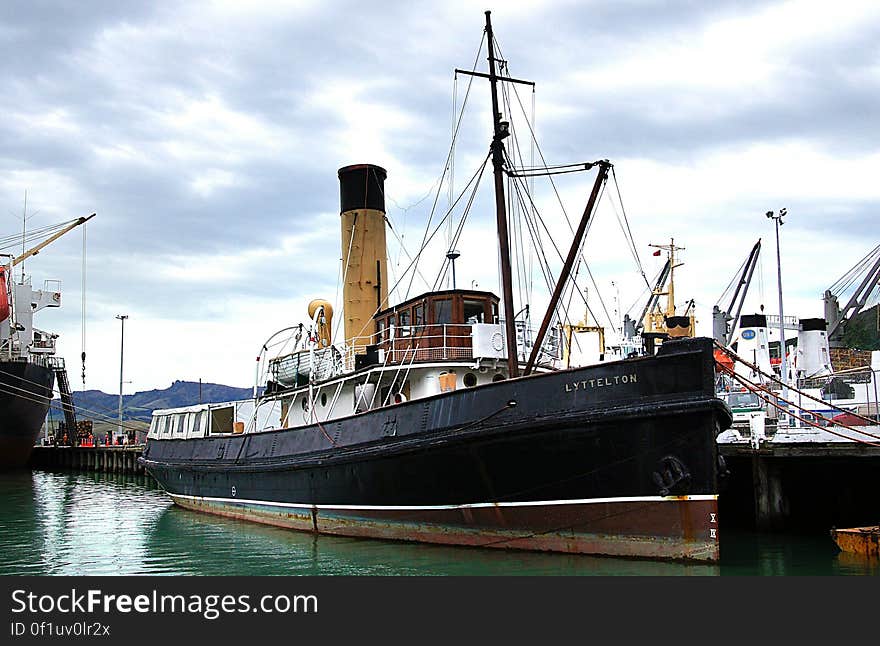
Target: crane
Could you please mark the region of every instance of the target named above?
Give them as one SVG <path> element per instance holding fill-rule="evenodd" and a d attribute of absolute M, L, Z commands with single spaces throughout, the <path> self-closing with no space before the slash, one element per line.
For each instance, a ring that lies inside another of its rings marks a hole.
<path fill-rule="evenodd" d="M 845 334 L 847 325 L 860 313 L 880 282 L 880 245 L 879 244 L 831 286 L 823 295 L 825 318 L 828 323 L 828 338 L 830 347 L 843 347 Z M 844 307 L 840 308 L 838 299 L 859 277 L 863 278 Z"/>
<path fill-rule="evenodd" d="M 83 224 L 97 215 L 93 213 L 88 216 L 81 217 L 32 248 L 26 251 L 11 261 L 10 267 L 14 267 L 31 257 L 38 254 L 44 248 L 71 230 Z"/>
<path fill-rule="evenodd" d="M 760 253 L 761 245 L 760 237 L 751 250 L 747 258 L 735 275 L 734 280 L 738 279 L 729 304 L 725 310 L 721 310 L 718 303 L 722 301 L 733 285 L 733 280 L 728 286 L 713 308 L 713 337 L 720 343 L 726 346 L 730 344 L 736 329 L 742 309 Z M 731 314 L 735 307 L 735 315 Z"/>
<path fill-rule="evenodd" d="M 653 311 L 659 300 L 659 297 L 664 294 L 663 289 L 670 275 L 671 269 L 671 259 L 667 259 L 660 272 L 646 304 L 636 324 L 636 332 L 644 330 L 649 313 Z"/>

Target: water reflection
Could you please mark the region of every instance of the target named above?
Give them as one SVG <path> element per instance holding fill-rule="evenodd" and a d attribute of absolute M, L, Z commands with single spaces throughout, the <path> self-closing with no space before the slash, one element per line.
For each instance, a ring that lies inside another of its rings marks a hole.
<path fill-rule="evenodd" d="M 877 564 L 838 552 L 830 537 L 726 534 L 722 540 L 722 564 L 718 566 L 439 546 L 313 535 L 201 514 L 175 507 L 150 478 L 109 474 L 36 471 L 0 474 L 0 574 L 98 575 L 113 574 L 274 575 L 653 575 L 661 576 L 835 574 L 878 574 Z"/>

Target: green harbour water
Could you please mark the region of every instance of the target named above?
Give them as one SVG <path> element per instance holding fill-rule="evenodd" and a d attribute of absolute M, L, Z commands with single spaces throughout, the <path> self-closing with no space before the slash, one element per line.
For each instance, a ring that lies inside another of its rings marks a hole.
<path fill-rule="evenodd" d="M 196 513 L 176 507 L 148 476 L 34 470 L 0 473 L 0 575 L 479 575 L 603 575 L 717 576 L 722 575 L 875 575 L 880 573 L 880 564 L 840 552 L 829 536 L 761 534 L 722 530 L 722 563 L 707 565 L 429 545 L 313 535 Z"/>

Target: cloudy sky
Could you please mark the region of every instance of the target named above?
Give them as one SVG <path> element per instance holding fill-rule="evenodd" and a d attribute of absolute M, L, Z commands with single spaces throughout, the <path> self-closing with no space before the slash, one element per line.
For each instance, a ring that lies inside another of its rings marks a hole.
<path fill-rule="evenodd" d="M 118 392 L 121 313 L 125 315 L 125 393 L 169 386 L 175 378 L 251 386 L 259 347 L 275 330 L 304 320 L 307 301 L 319 296 L 338 302 L 339 234 L 337 168 L 367 161 L 387 168 L 392 278 L 399 278 L 419 244 L 439 187 L 436 221 L 449 202 L 449 182 L 439 183 L 449 149 L 454 107 L 461 108 L 468 81 L 453 70 L 473 67 L 488 8 L 511 76 L 536 81 L 534 117 L 540 148 L 549 164 L 611 159 L 634 238 L 649 278 L 660 268 L 650 245 L 674 240 L 685 248 L 676 281 L 678 300 L 695 299 L 700 332 L 711 332 L 711 309 L 759 236 L 765 249 L 747 309 L 776 312 L 775 238 L 766 210 L 789 209 L 781 240 L 786 315 L 821 316 L 821 293 L 877 244 L 880 208 L 880 4 L 873 1 L 709 2 L 454 2 L 48 2 L 11 0 L 0 4 L 0 169 L 0 220 L 4 237 L 21 230 L 25 191 L 29 230 L 97 212 L 86 231 L 86 308 L 82 310 L 82 232 L 72 232 L 25 265 L 36 286 L 48 279 L 63 280 L 63 308 L 38 313 L 37 327 L 58 332 L 74 389 L 81 389 L 80 362 L 85 318 L 86 387 Z M 619 205 L 609 189 L 597 212 L 584 249 L 607 309 L 620 315 L 640 298 L 640 279 L 618 223 Z M 498 291 L 492 237 L 491 182 L 485 178 L 458 249 L 457 283 Z M 455 157 L 453 193 L 461 189 L 487 152 L 489 131 L 488 86 L 478 79 L 471 88 Z M 556 187 L 570 216 L 581 214 L 593 176 L 577 174 L 560 177 Z M 411 290 L 420 291 L 432 282 L 444 252 L 442 240 L 426 257 Z M 549 219 L 560 210 L 552 187 L 535 185 Z M 531 92 L 521 86 L 519 97 L 531 114 Z"/>

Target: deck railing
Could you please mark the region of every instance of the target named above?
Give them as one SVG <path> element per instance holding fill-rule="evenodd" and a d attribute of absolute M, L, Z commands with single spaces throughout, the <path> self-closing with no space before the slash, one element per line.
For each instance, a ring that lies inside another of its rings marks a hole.
<path fill-rule="evenodd" d="M 281 356 L 271 360 L 269 366 L 270 379 L 286 386 L 305 383 L 309 379 L 314 382 L 323 381 L 343 373 L 352 371 L 364 365 L 402 365 L 450 361 L 465 361 L 481 359 L 497 359 L 502 362 L 506 357 L 496 354 L 490 357 L 474 356 L 473 326 L 469 324 L 434 324 L 419 326 L 397 326 L 372 335 L 361 337 L 362 342 L 346 349 L 344 353 L 335 346 L 312 351 L 304 350 Z M 561 357 L 561 332 L 555 328 L 547 336 L 538 363 L 543 365 L 556 364 Z M 518 322 L 517 327 L 517 348 L 520 361 L 525 362 L 531 351 L 535 331 Z"/>

